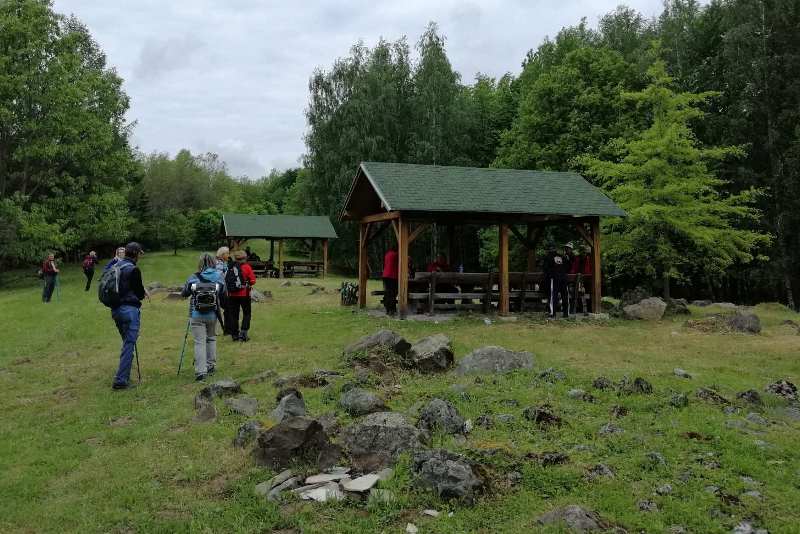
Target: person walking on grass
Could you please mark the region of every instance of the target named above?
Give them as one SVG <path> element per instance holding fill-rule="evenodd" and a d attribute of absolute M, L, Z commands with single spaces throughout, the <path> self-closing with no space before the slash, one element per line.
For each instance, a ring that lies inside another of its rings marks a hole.
<path fill-rule="evenodd" d="M 125 247 L 118 247 L 115 252 L 115 256 L 104 266 L 103 272 L 109 269 L 125 258 Z"/>
<path fill-rule="evenodd" d="M 42 302 L 47 303 L 51 302 L 52 295 L 57 283 L 57 278 L 60 272 L 56 265 L 54 253 L 49 253 L 47 259 L 43 262 L 41 270 L 43 281 L 44 279 L 44 284 L 42 296 Z"/>
<path fill-rule="evenodd" d="M 219 303 L 225 288 L 223 275 L 216 269 L 216 260 L 210 253 L 203 253 L 200 257 L 197 271 L 188 278 L 181 293 L 183 297 L 191 297 L 189 309 L 190 317 L 189 321 L 194 340 L 194 357 L 195 379 L 201 381 L 214 374 L 216 365 L 216 326 L 219 313 Z"/>
<path fill-rule="evenodd" d="M 220 273 L 224 280 L 231 261 L 230 256 L 230 250 L 226 245 L 218 248 L 216 255 L 215 268 Z M 231 321 L 230 316 L 230 304 L 227 297 L 227 294 L 223 294 L 220 306 L 223 316 L 222 325 L 223 335 L 231 335 L 231 330 L 230 325 Z"/>
<path fill-rule="evenodd" d="M 95 266 L 98 262 L 97 255 L 95 251 L 90 251 L 89 255 L 86 255 L 83 261 L 82 266 L 84 274 L 87 280 L 86 282 L 85 291 L 89 291 L 94 275 L 95 270 Z"/>
<path fill-rule="evenodd" d="M 124 258 L 117 262 L 119 269 L 119 304 L 111 309 L 111 313 L 122 340 L 119 364 L 112 386 L 113 390 L 123 390 L 135 387 L 130 380 L 130 376 L 135 347 L 140 331 L 141 314 L 140 310 L 142 301 L 146 295 L 142 280 L 142 274 L 136 263 L 144 253 L 141 245 L 135 242 L 130 242 L 124 249 Z"/>
<path fill-rule="evenodd" d="M 234 260 L 229 267 L 225 279 L 229 305 L 230 317 L 225 319 L 229 324 L 229 333 L 234 341 L 241 341 L 246 342 L 250 339 L 248 334 L 251 320 L 251 300 L 250 296 L 251 288 L 256 282 L 256 278 L 251 266 L 247 262 L 246 252 L 239 250 L 234 252 Z M 242 315 L 241 330 L 239 324 L 239 313 L 241 309 Z"/>
<path fill-rule="evenodd" d="M 399 262 L 397 248 L 395 245 L 391 245 L 385 254 L 382 275 L 384 294 L 383 302 L 387 315 L 392 316 L 396 315 L 397 307 L 398 279 Z"/>

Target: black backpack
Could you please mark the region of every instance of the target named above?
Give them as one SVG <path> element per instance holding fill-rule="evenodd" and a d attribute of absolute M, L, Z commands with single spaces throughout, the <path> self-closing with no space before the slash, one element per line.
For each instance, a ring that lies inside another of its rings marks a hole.
<path fill-rule="evenodd" d="M 194 309 L 200 313 L 207 313 L 216 311 L 218 308 L 218 300 L 219 286 L 216 282 L 211 282 L 206 279 L 198 272 L 196 276 L 200 282 L 192 284 L 192 296 L 194 303 Z"/>
<path fill-rule="evenodd" d="M 98 297 L 101 303 L 110 308 L 115 308 L 121 305 L 120 285 L 122 268 L 132 264 L 125 262 L 117 262 L 102 273 L 98 286 Z"/>
<path fill-rule="evenodd" d="M 228 291 L 229 292 L 240 290 L 246 286 L 241 271 L 241 266 L 237 263 L 232 263 L 228 269 L 225 278 L 225 284 Z"/>

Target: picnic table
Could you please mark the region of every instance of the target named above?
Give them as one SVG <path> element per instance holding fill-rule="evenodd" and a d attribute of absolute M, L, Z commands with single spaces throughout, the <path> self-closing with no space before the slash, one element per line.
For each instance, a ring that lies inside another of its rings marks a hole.
<path fill-rule="evenodd" d="M 283 262 L 283 277 L 306 276 L 319 276 L 323 271 L 323 267 L 324 265 L 322 261 L 296 261 L 292 260 Z"/>

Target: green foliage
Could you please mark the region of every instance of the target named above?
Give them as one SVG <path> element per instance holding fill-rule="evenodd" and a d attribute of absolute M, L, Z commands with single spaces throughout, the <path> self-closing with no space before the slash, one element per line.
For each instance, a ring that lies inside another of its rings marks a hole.
<path fill-rule="evenodd" d="M 740 157 L 744 151 L 738 147 L 700 147 L 689 126 L 690 121 L 703 118 L 703 112 L 697 107 L 713 97 L 712 93 L 677 93 L 671 88 L 672 80 L 666 73 L 664 62 L 659 60 L 647 71 L 652 81 L 644 91 L 624 94 L 625 99 L 636 103 L 637 111 L 652 118 L 651 126 L 629 140 L 619 139 L 611 146 L 616 158 L 611 160 L 588 156 L 581 158 L 588 174 L 596 178 L 617 203 L 629 214 L 627 218 L 607 221 L 606 230 L 608 237 L 604 252 L 614 272 L 685 281 L 696 271 L 716 278 L 736 262 L 747 263 L 753 259 L 753 250 L 769 242 L 769 236 L 742 227 L 744 222 L 758 219 L 760 213 L 751 205 L 760 191 L 753 189 L 736 194 L 727 194 L 720 191 L 726 183 L 715 176 L 709 165 L 729 157 Z"/>
<path fill-rule="evenodd" d="M 191 222 L 193 229 L 193 233 L 192 244 L 198 247 L 210 250 L 216 247 L 219 241 L 220 230 L 222 219 L 222 212 L 215 208 L 196 211 L 192 215 Z"/>

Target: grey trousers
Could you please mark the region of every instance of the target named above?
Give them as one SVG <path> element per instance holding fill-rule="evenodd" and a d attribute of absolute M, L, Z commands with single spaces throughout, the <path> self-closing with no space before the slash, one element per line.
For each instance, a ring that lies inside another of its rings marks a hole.
<path fill-rule="evenodd" d="M 196 375 L 206 374 L 209 370 L 214 368 L 216 364 L 216 339 L 215 330 L 217 319 L 191 318 L 190 323 L 191 329 L 194 339 L 194 366 Z"/>

